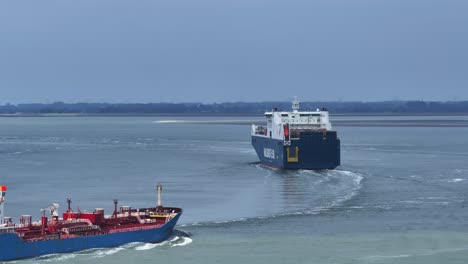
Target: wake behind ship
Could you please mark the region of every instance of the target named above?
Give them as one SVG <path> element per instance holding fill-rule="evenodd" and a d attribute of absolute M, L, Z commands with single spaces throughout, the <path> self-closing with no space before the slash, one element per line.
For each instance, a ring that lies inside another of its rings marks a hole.
<path fill-rule="evenodd" d="M 336 131 L 332 130 L 327 109 L 323 108 L 316 111 L 299 111 L 299 102 L 295 99 L 292 105 L 293 112 L 278 111 L 275 109 L 270 112 L 265 112 L 265 116 L 267 120 L 267 126 L 252 125 L 251 138 L 252 144 L 262 164 L 268 167 L 283 169 L 307 169 L 311 170 L 326 169 L 333 169 L 340 165 L 340 142 Z"/>
<path fill-rule="evenodd" d="M 162 187 L 158 184 L 158 205 L 154 207 L 134 209 L 128 206 L 121 206 L 119 211 L 117 207 L 118 201 L 114 199 L 114 212 L 109 216 L 104 216 L 104 209 L 98 208 L 91 212 L 72 211 L 71 206 L 71 199 L 67 200 L 68 210 L 63 213 L 63 217 L 59 219 L 58 204 L 53 203 L 47 208 L 42 210 L 41 221 L 33 222 L 30 215 L 22 215 L 19 223 L 13 223 L 11 217 L 3 217 L 3 208 L 6 186 L 1 186 L 0 207 L 3 222 L 0 226 L 0 261 L 21 259 L 56 253 L 65 253 L 84 250 L 91 248 L 100 248 L 113 247 L 132 242 L 142 242 L 153 243 L 160 242 L 168 238 L 182 213 L 182 209 L 173 207 L 163 207 L 161 203 L 161 195 Z M 50 214 L 50 221 L 46 215 L 47 210 Z"/>

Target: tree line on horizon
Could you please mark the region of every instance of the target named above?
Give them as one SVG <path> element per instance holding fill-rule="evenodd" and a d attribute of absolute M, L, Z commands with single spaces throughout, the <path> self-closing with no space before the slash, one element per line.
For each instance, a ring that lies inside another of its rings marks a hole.
<path fill-rule="evenodd" d="M 48 104 L 39 103 L 23 104 L 6 104 L 0 106 L 0 113 L 5 114 L 17 114 L 21 113 L 32 114 L 67 114 L 161 114 L 165 113 L 210 114 L 261 114 L 274 108 L 287 111 L 291 110 L 291 102 L 242 102 L 220 103 L 202 104 L 204 103 L 73 103 L 56 102 Z M 301 102 L 301 110 L 315 110 L 319 108 L 325 107 L 332 113 L 440 113 L 468 113 L 468 101 L 450 101 L 446 102 L 434 101 L 383 101 L 381 102 Z"/>

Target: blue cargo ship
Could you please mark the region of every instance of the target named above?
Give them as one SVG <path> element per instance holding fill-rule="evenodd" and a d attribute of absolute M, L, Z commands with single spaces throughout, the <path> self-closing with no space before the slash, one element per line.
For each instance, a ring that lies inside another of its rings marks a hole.
<path fill-rule="evenodd" d="M 259 158 L 262 165 L 269 167 L 281 169 L 305 169 L 310 170 L 333 169 L 340 165 L 340 140 L 335 130 L 332 130 L 328 110 L 324 108 L 313 111 L 299 111 L 300 105 L 296 98 L 292 105 L 292 111 L 287 112 L 274 109 L 270 112 L 265 112 L 265 116 L 267 120 L 266 126 L 252 125 L 251 138 L 252 144 Z"/>
<path fill-rule="evenodd" d="M 132 242 L 144 242 L 153 243 L 160 242 L 168 238 L 182 213 L 182 209 L 174 207 L 162 207 L 161 202 L 161 195 L 162 187 L 158 184 L 158 203 L 156 207 L 133 209 L 128 206 L 122 206 L 117 210 L 117 200 L 114 200 L 114 212 L 108 216 L 104 216 L 104 209 L 98 208 L 91 212 L 73 211 L 70 206 L 72 201 L 68 198 L 68 210 L 64 212 L 62 218 L 58 218 L 58 204 L 53 203 L 47 208 L 42 210 L 41 221 L 33 222 L 31 215 L 22 215 L 19 223 L 13 223 L 10 217 L 4 217 L 0 226 L 0 261 L 4 261 L 35 257 L 48 254 L 66 253 L 93 248 L 109 248 Z M 1 196 L 0 201 L 1 215 L 3 212 L 3 204 L 6 191 L 6 186 L 1 186 Z M 46 215 L 46 211 L 50 212 L 50 221 Z"/>

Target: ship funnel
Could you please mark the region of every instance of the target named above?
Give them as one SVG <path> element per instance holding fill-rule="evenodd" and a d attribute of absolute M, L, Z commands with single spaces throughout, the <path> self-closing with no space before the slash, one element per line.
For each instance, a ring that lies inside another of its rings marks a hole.
<path fill-rule="evenodd" d="M 0 219 L 4 220 L 4 204 L 6 192 L 7 191 L 7 187 L 3 185 L 0 185 Z"/>
<path fill-rule="evenodd" d="M 157 192 L 158 198 L 157 205 L 158 207 L 162 207 L 162 185 L 158 183 L 157 188 Z"/>

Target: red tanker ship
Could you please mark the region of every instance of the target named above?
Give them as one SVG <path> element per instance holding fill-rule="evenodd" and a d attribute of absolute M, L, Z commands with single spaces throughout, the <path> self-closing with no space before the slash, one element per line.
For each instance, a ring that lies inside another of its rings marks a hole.
<path fill-rule="evenodd" d="M 3 206 L 7 189 L 6 186 L 0 186 L 0 215 L 3 219 L 0 228 L 0 261 L 34 257 L 47 254 L 73 252 L 93 248 L 113 247 L 132 242 L 148 242 L 153 243 L 163 241 L 169 236 L 182 213 L 182 208 L 162 206 L 161 199 L 162 185 L 157 185 L 158 203 L 156 207 L 134 209 L 128 206 L 121 206 L 118 210 L 118 201 L 114 199 L 114 209 L 113 214 L 105 217 L 103 208 L 98 208 L 91 212 L 72 211 L 71 206 L 71 200 L 67 199 L 68 208 L 59 219 L 58 209 L 59 205 L 52 202 L 49 207 L 41 210 L 42 214 L 41 221 L 33 222 L 30 215 L 22 215 L 19 223 L 14 223 L 10 217 L 3 217 Z M 47 211 L 50 215 L 50 220 L 47 215 Z"/>

